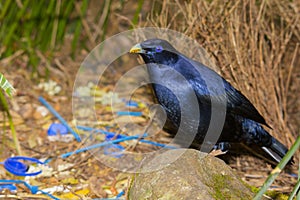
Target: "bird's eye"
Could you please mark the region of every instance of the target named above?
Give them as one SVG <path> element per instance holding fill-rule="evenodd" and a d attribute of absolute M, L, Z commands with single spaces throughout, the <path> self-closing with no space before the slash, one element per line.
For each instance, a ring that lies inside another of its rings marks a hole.
<path fill-rule="evenodd" d="M 156 46 L 155 51 L 158 53 L 162 52 L 163 50 L 162 46 Z"/>

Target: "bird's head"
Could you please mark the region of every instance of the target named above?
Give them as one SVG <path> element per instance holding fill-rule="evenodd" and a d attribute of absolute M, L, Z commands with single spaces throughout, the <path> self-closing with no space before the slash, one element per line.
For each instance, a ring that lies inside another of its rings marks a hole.
<path fill-rule="evenodd" d="M 178 58 L 178 53 L 174 47 L 168 42 L 165 40 L 154 38 L 156 39 L 149 39 L 137 44 L 130 49 L 130 53 L 135 53 L 140 54 L 145 62 L 146 63 L 150 63 L 169 64 L 173 62 L 176 62 Z"/>

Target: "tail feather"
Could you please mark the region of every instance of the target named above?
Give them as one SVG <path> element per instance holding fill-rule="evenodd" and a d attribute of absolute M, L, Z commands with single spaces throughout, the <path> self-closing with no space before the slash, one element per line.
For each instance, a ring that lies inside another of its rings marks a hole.
<path fill-rule="evenodd" d="M 281 161 L 282 157 L 280 156 L 271 149 L 266 147 L 262 147 L 263 150 L 277 162 L 279 163 Z"/>
<path fill-rule="evenodd" d="M 249 148 L 253 150 L 254 154 L 258 155 L 259 157 L 263 157 L 268 160 L 271 161 L 276 164 L 280 162 L 287 152 L 288 150 L 283 144 L 273 137 L 258 123 L 251 120 L 245 119 L 244 119 L 242 123 L 242 128 L 243 136 L 242 140 Z M 293 159 L 291 159 L 289 163 L 289 164 L 293 164 Z"/>
<path fill-rule="evenodd" d="M 286 154 L 288 150 L 284 145 L 274 138 L 272 136 L 271 141 L 272 139 L 270 146 L 268 147 L 263 146 L 262 149 L 271 157 L 277 162 L 279 163 L 285 155 Z M 292 158 L 289 163 L 293 163 L 293 158 Z"/>

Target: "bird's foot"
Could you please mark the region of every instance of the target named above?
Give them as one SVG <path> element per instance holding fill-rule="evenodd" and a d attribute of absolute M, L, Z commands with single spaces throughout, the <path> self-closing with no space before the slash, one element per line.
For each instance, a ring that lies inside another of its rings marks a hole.
<path fill-rule="evenodd" d="M 214 145 L 213 149 L 209 154 L 213 156 L 216 156 L 226 154 L 230 147 L 230 144 L 227 142 L 219 142 L 221 143 L 216 143 L 218 144 Z"/>

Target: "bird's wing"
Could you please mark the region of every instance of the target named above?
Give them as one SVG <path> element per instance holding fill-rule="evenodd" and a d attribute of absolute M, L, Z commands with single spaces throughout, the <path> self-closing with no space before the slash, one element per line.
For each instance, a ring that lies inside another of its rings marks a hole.
<path fill-rule="evenodd" d="M 241 92 L 237 90 L 228 82 L 218 74 L 214 71 L 198 62 L 184 59 L 177 64 L 182 65 L 188 65 L 187 61 L 194 66 L 193 70 L 189 67 L 180 67 L 180 69 L 185 69 L 181 71 L 182 74 L 186 74 L 186 77 L 194 88 L 195 91 L 200 102 L 205 103 L 211 103 L 211 97 L 214 96 L 216 100 L 220 102 L 220 104 L 227 100 L 227 112 L 241 116 L 252 120 L 270 127 L 265 120 L 257 110 L 252 104 Z"/>
<path fill-rule="evenodd" d="M 233 113 L 252 120 L 265 125 L 271 128 L 266 122 L 264 118 L 262 116 L 249 100 L 239 91 L 235 89 L 232 85 L 225 80 L 224 81 L 224 82 L 226 93 L 228 99 L 227 103 L 228 107 L 232 110 L 229 110 Z"/>

